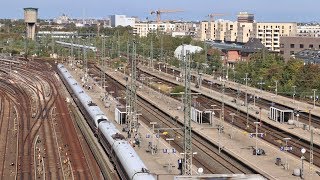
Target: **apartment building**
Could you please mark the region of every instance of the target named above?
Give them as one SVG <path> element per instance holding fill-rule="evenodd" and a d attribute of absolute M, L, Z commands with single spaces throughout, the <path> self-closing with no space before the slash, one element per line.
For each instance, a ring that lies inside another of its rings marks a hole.
<path fill-rule="evenodd" d="M 297 36 L 308 37 L 320 37 L 320 25 L 301 25 L 303 26 L 298 26 L 297 29 Z"/>
<path fill-rule="evenodd" d="M 159 31 L 167 33 L 173 33 L 171 32 L 175 31 L 175 25 L 171 23 L 159 23 L 159 24 L 155 22 L 136 22 L 133 28 L 133 34 L 138 35 L 141 37 L 145 37 L 150 32 L 155 32 Z"/>
<path fill-rule="evenodd" d="M 260 39 L 260 40 L 265 47 L 272 51 L 280 52 L 280 37 L 287 36 L 295 36 L 297 31 L 297 24 L 295 23 L 286 23 L 266 22 L 260 22 L 256 23 L 253 23 L 253 29 L 251 35 L 251 37 Z"/>
<path fill-rule="evenodd" d="M 242 22 L 238 22 L 237 25 L 237 31 L 236 42 L 240 43 L 244 43 L 243 44 L 248 42 L 250 37 L 254 37 L 253 38 L 255 37 L 251 35 L 253 30 L 253 23 Z"/>
<path fill-rule="evenodd" d="M 207 39 L 207 33 L 209 22 L 205 21 L 201 21 L 203 22 L 200 22 L 200 28 L 198 30 L 197 34 L 197 38 L 202 41 L 208 40 Z"/>
<path fill-rule="evenodd" d="M 307 49 L 312 50 L 320 50 L 320 38 L 318 37 L 289 37 L 284 36 L 280 37 L 281 44 L 280 45 L 280 53 L 284 58 L 285 60 L 289 60 L 290 58 L 295 56 L 295 54 L 299 52 Z"/>
<path fill-rule="evenodd" d="M 224 41 L 227 42 L 235 42 L 237 41 L 238 31 L 238 23 L 236 22 L 228 22 L 227 24 L 227 28 L 225 34 Z"/>

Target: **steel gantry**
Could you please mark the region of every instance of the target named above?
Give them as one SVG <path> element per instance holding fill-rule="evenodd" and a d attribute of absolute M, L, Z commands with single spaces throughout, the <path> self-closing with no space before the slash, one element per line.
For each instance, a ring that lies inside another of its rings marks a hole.
<path fill-rule="evenodd" d="M 127 79 L 127 89 L 126 94 L 127 92 L 126 100 L 127 120 L 128 132 L 128 136 L 131 137 L 131 131 L 132 133 L 134 129 L 135 130 L 137 131 L 138 127 L 137 106 L 136 107 L 137 97 L 136 91 L 137 87 L 136 83 L 137 77 L 136 57 L 136 43 L 134 40 L 132 43 L 132 55 L 130 60 L 129 52 L 127 52 L 128 56 L 128 61 L 131 65 L 131 74 L 130 79 L 131 80 Z M 129 48 L 130 44 L 128 43 L 127 47 L 127 51 L 129 51 Z"/>
<path fill-rule="evenodd" d="M 190 70 L 190 66 L 191 56 L 188 51 L 185 57 L 183 53 L 184 65 L 185 84 L 184 101 L 184 174 L 187 175 L 192 175 L 192 154 L 193 156 L 192 147 L 192 142 L 191 121 L 191 99 L 190 78 L 191 77 Z"/>

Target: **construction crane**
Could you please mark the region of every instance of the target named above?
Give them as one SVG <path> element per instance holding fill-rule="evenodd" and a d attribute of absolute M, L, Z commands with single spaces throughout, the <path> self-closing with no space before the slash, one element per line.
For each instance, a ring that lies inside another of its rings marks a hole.
<path fill-rule="evenodd" d="M 161 14 L 166 13 L 172 13 L 179 12 L 183 12 L 183 10 L 157 10 L 155 11 L 151 11 L 150 13 L 151 15 L 156 14 L 157 18 L 157 22 L 158 24 L 161 20 Z"/>
<path fill-rule="evenodd" d="M 214 18 L 217 16 L 224 16 L 228 14 L 216 13 L 211 13 L 213 14 L 209 14 L 208 17 L 210 18 L 210 22 L 214 22 Z"/>

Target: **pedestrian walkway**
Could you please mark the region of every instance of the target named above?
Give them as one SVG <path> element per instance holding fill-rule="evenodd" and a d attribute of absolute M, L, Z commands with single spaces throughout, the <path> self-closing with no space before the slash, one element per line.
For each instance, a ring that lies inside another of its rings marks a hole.
<path fill-rule="evenodd" d="M 233 127 L 227 123 L 221 122 L 215 118 L 213 126 L 214 127 L 218 124 L 224 124 L 224 133 L 219 134 L 216 128 L 212 128 L 212 126 L 192 123 L 193 130 L 201 134 L 206 137 L 215 144 L 221 144 L 223 149 L 244 162 L 252 166 L 265 176 L 271 179 L 301 179 L 292 175 L 294 169 L 301 167 L 301 160 L 293 155 L 280 151 L 279 148 L 272 145 L 258 138 L 250 138 L 249 133 L 240 129 Z M 178 117 L 178 121 L 183 121 L 183 111 L 175 109 L 183 106 L 180 101 L 174 100 L 153 90 L 150 91 L 147 86 L 139 85 L 143 88 L 138 89 L 138 94 L 168 114 L 172 117 Z M 305 166 L 305 179 L 316 179 L 320 177 L 315 172 L 315 170 L 319 171 L 319 168 L 312 166 L 309 172 L 309 163 L 304 162 Z M 252 147 L 256 146 L 256 139 L 259 148 L 261 148 L 266 151 L 266 156 L 257 156 L 253 155 Z M 111 72 L 110 75 L 123 84 L 125 83 L 123 74 L 119 72 Z M 278 165 L 275 164 L 277 158 L 281 158 L 281 163 Z M 288 164 L 287 169 L 284 168 L 283 164 Z M 218 93 L 215 97 L 219 97 Z"/>
<path fill-rule="evenodd" d="M 294 125 L 290 125 L 285 123 L 279 123 L 269 119 L 268 112 L 269 114 L 269 110 L 263 109 L 261 109 L 261 121 L 272 125 L 279 128 L 284 131 L 292 134 L 302 138 L 303 139 L 307 141 L 310 141 L 310 132 L 309 130 L 305 130 Z M 244 102 L 242 101 L 238 101 L 237 103 L 233 102 L 234 98 L 227 95 L 224 95 L 222 99 L 222 93 L 215 91 L 213 91 L 207 88 L 203 87 L 199 88 L 195 88 L 195 84 L 191 82 L 192 86 L 191 89 L 202 94 L 212 98 L 221 102 L 223 98 L 225 104 L 226 104 L 233 107 L 238 109 L 245 113 L 247 112 L 247 110 L 246 106 L 242 106 L 238 104 L 244 104 Z M 171 75 L 161 72 L 157 71 L 153 71 L 149 69 L 145 68 L 140 68 L 141 71 L 150 73 L 151 74 L 161 79 L 163 79 L 169 81 L 178 85 L 183 85 L 181 86 L 185 85 L 181 82 L 176 81 L 175 77 Z M 248 114 L 249 114 L 257 119 L 260 119 L 260 114 L 257 114 L 258 111 L 260 111 L 259 107 L 249 104 L 248 107 Z M 315 144 L 320 145 L 320 136 L 313 136 L 314 145 Z M 320 134 L 320 130 L 316 128 L 314 130 L 314 135 L 318 135 Z"/>

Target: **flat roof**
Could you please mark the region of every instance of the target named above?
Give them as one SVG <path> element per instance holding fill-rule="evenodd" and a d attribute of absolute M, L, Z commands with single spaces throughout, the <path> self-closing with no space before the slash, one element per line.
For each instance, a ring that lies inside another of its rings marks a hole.
<path fill-rule="evenodd" d="M 28 8 L 24 8 L 24 10 L 38 10 L 38 8 L 26 7 Z"/>

